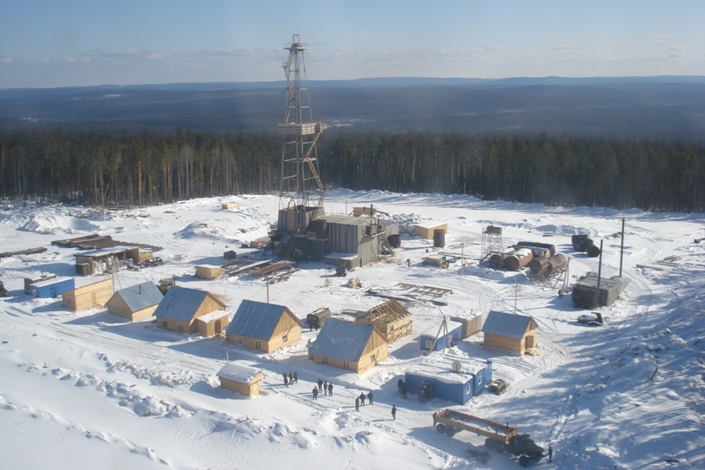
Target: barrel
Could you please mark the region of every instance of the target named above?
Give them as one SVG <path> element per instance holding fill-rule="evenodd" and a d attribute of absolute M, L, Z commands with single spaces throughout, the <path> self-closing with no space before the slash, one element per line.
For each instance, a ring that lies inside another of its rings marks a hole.
<path fill-rule="evenodd" d="M 591 243 L 590 244 L 586 246 L 584 251 L 586 251 L 588 257 L 598 257 L 600 254 L 600 248 L 595 245 Z"/>
<path fill-rule="evenodd" d="M 548 260 L 550 267 L 550 272 L 554 272 L 565 267 L 567 263 L 567 258 L 561 254 L 557 254 L 553 256 Z"/>
<path fill-rule="evenodd" d="M 434 240 L 434 247 L 441 247 L 441 248 L 445 246 L 445 230 L 443 229 L 435 229 L 433 238 Z"/>
<path fill-rule="evenodd" d="M 508 256 L 504 261 L 504 266 L 507 270 L 512 271 L 517 271 L 522 268 L 526 266 L 533 258 L 533 254 L 531 249 L 523 248 Z"/>
<path fill-rule="evenodd" d="M 584 252 L 587 250 L 588 246 L 592 244 L 592 239 L 590 239 L 588 235 L 572 235 L 572 241 L 573 248 L 577 251 Z"/>
<path fill-rule="evenodd" d="M 401 235 L 397 234 L 392 234 L 387 237 L 388 242 L 391 247 L 394 248 L 400 248 L 401 246 Z"/>

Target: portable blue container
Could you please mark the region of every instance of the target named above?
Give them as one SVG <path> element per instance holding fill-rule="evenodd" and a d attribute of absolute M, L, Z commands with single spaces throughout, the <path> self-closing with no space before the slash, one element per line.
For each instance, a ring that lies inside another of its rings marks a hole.
<path fill-rule="evenodd" d="M 64 292 L 75 289 L 75 285 L 74 278 L 68 277 L 59 277 L 43 281 L 41 281 L 30 285 L 29 288 L 31 296 L 37 298 L 55 298 L 60 296 Z"/>
<path fill-rule="evenodd" d="M 437 355 L 433 354 L 421 363 L 407 370 L 405 376 L 408 393 L 417 395 L 421 392 L 422 397 L 429 398 L 436 398 L 453 402 L 463 405 L 473 397 L 481 392 L 492 379 L 492 364 L 490 360 L 485 363 L 477 361 L 460 360 L 456 357 L 448 355 Z M 459 371 L 453 370 L 453 363 L 460 364 Z"/>
<path fill-rule="evenodd" d="M 419 336 L 419 348 L 423 351 L 431 351 L 440 351 L 451 347 L 462 339 L 462 325 L 458 325 L 458 326 L 449 331 L 448 334 L 439 336 L 434 346 L 435 335 L 427 334 L 423 334 Z"/>

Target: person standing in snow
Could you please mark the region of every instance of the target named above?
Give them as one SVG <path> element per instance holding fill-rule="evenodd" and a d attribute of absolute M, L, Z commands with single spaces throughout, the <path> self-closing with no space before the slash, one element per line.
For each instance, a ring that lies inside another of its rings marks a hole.
<path fill-rule="evenodd" d="M 318 390 L 315 386 L 312 391 L 313 399 L 316 400 L 317 400 L 318 392 Z"/>
<path fill-rule="evenodd" d="M 298 376 L 296 371 L 295 370 L 293 374 L 294 378 L 294 382 L 297 383 L 298 383 Z"/>
<path fill-rule="evenodd" d="M 286 373 L 283 374 L 284 382 L 284 386 L 288 388 L 289 382 L 288 384 L 288 379 Z"/>
<path fill-rule="evenodd" d="M 327 395 L 327 383 L 325 380 L 323 383 L 323 391 L 324 395 Z"/>
<path fill-rule="evenodd" d="M 366 397 L 364 393 L 365 392 L 361 392 L 360 396 L 359 397 L 361 405 L 362 406 L 364 406 L 365 399 Z"/>
<path fill-rule="evenodd" d="M 549 463 L 552 462 L 552 457 L 553 453 L 552 448 L 553 447 L 549 446 L 548 451 Z"/>
<path fill-rule="evenodd" d="M 289 383 L 293 385 L 294 381 L 293 377 L 293 373 L 291 372 L 290 371 L 288 376 L 289 378 Z"/>
<path fill-rule="evenodd" d="M 406 399 L 407 397 L 407 385 L 406 383 L 402 383 L 401 394 L 402 392 L 402 398 Z"/>
<path fill-rule="evenodd" d="M 396 418 L 396 409 L 395 405 L 393 405 L 391 411 L 392 417 L 393 415 L 393 420 L 397 419 Z"/>
<path fill-rule="evenodd" d="M 398 381 L 397 386 L 398 384 L 398 390 L 401 395 L 402 392 L 402 387 L 404 384 L 403 380 L 400 378 Z"/>
<path fill-rule="evenodd" d="M 322 388 L 323 381 L 319 378 L 317 382 L 318 388 L 320 392 Z"/>
<path fill-rule="evenodd" d="M 367 396 L 370 405 L 373 405 L 373 395 L 371 391 L 370 391 Z"/>
<path fill-rule="evenodd" d="M 359 397 L 356 397 L 355 402 L 355 407 L 356 411 L 359 411 Z"/>
<path fill-rule="evenodd" d="M 333 385 L 334 384 L 330 383 L 328 385 L 328 392 L 329 396 L 332 396 L 333 394 Z"/>

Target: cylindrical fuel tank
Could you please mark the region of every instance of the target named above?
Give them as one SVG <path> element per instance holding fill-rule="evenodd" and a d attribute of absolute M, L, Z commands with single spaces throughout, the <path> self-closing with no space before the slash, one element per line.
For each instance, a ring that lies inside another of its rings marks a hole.
<path fill-rule="evenodd" d="M 505 269 L 512 271 L 517 271 L 522 268 L 526 266 L 533 258 L 533 254 L 531 249 L 527 248 L 523 248 L 518 250 L 513 254 L 507 257 L 504 261 L 504 265 Z"/>

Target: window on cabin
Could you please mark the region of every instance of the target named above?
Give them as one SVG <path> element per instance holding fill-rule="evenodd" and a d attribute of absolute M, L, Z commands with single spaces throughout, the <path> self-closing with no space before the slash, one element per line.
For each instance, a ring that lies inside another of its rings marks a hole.
<path fill-rule="evenodd" d="M 343 368 L 345 369 L 349 369 L 349 362 L 347 361 L 343 361 Z"/>
<path fill-rule="evenodd" d="M 241 337 L 237 337 L 236 340 L 236 345 L 241 346 L 242 346 L 242 339 Z"/>
<path fill-rule="evenodd" d="M 184 330 L 183 326 L 184 325 L 180 324 L 178 326 L 180 332 L 183 332 Z"/>
<path fill-rule="evenodd" d="M 282 339 L 284 343 L 285 341 L 285 344 L 288 340 L 288 335 L 284 335 Z"/>
<path fill-rule="evenodd" d="M 167 328 L 168 323 L 166 322 L 168 321 L 163 321 L 162 323 L 162 327 L 165 328 Z"/>
<path fill-rule="evenodd" d="M 376 363 L 376 354 L 373 354 L 371 357 L 371 361 L 374 363 Z"/>
<path fill-rule="evenodd" d="M 321 362 L 323 364 L 328 364 L 328 358 L 326 357 L 322 357 Z"/>
<path fill-rule="evenodd" d="M 259 341 L 255 341 L 255 348 L 257 349 L 261 349 L 261 342 Z"/>

